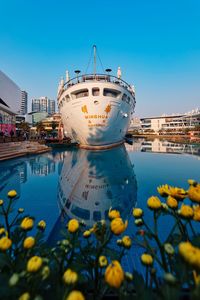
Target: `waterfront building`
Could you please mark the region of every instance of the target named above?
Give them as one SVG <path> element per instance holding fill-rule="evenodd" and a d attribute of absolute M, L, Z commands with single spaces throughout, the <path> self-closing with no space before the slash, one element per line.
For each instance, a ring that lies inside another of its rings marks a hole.
<path fill-rule="evenodd" d="M 1 71 L 0 72 L 0 97 L 1 99 L 10 110 L 16 113 L 19 113 L 20 111 L 21 95 L 21 91 L 20 89 L 14 81 L 13 81 L 5 74 Z"/>
<path fill-rule="evenodd" d="M 16 113 L 15 113 L 9 109 L 9 108 L 1 98 L 0 99 L 0 134 L 2 134 L 6 136 L 10 136 L 11 131 L 16 132 L 16 127 L 15 125 L 16 121 L 15 116 L 16 118 Z"/>
<path fill-rule="evenodd" d="M 33 126 L 40 122 L 48 116 L 48 113 L 46 112 L 33 112 L 31 113 L 32 117 L 32 124 Z"/>
<path fill-rule="evenodd" d="M 56 135 L 58 131 L 62 125 L 61 124 L 61 115 L 60 113 L 56 113 L 52 115 L 43 119 L 44 120 L 41 120 L 42 125 L 43 125 L 46 132 L 50 132 L 54 131 L 54 134 L 56 131 Z"/>
<path fill-rule="evenodd" d="M 192 130 L 199 127 L 200 125 L 200 110 L 198 109 L 197 109 L 190 112 L 183 114 L 178 114 L 166 115 L 155 117 L 151 117 L 141 118 L 141 127 L 143 131 L 143 132 L 150 133 L 160 134 L 173 133 L 177 134 L 179 133 L 183 133 L 187 130 Z"/>
<path fill-rule="evenodd" d="M 133 117 L 131 120 L 130 125 L 128 131 L 140 131 L 141 127 L 141 122 L 139 117 Z"/>
<path fill-rule="evenodd" d="M 25 91 L 21 91 L 21 101 L 20 114 L 24 115 L 27 114 L 28 97 L 28 93 Z"/>
<path fill-rule="evenodd" d="M 41 98 L 33 99 L 32 100 L 32 111 L 35 112 L 45 112 L 49 114 L 51 114 L 55 113 L 55 100 L 48 99 L 48 97 L 39 97 Z"/>
<path fill-rule="evenodd" d="M 20 109 L 21 91 L 17 84 L 12 81 L 8 76 L 1 71 L 0 72 L 0 131 L 9 136 L 11 131 L 15 131 L 15 117 L 17 113 L 19 113 Z"/>

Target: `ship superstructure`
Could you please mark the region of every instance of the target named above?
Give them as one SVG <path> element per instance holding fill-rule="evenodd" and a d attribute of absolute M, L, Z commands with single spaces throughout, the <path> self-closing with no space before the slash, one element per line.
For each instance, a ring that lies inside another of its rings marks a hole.
<path fill-rule="evenodd" d="M 88 148 L 95 148 L 99 149 L 104 148 L 108 148 L 123 143 L 124 137 L 127 131 L 135 106 L 135 93 L 134 88 L 121 79 L 121 71 L 119 67 L 117 76 L 110 75 L 110 69 L 107 69 L 107 74 L 97 74 L 95 66 L 93 74 L 79 75 L 80 71 L 75 71 L 77 75 L 74 79 L 69 79 L 69 75 L 66 71 L 66 83 L 63 78 L 59 84 L 58 93 L 58 105 L 64 127 L 64 131 L 83 147 Z M 94 52 L 97 50 L 94 47 Z M 94 62 L 96 59 L 94 55 Z"/>

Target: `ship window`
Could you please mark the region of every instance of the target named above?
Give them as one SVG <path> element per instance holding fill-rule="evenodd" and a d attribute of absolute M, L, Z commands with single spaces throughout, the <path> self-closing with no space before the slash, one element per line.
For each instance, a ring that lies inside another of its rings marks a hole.
<path fill-rule="evenodd" d="M 67 103 L 68 101 L 69 103 L 70 99 L 69 94 L 68 96 L 67 94 L 65 98 Z"/>
<path fill-rule="evenodd" d="M 130 97 L 128 97 L 127 100 L 128 103 L 130 103 Z"/>
<path fill-rule="evenodd" d="M 99 211 L 94 211 L 93 214 L 93 220 L 96 221 L 100 221 L 101 219 L 101 212 Z"/>
<path fill-rule="evenodd" d="M 127 97 L 127 95 L 125 94 L 123 94 L 122 99 L 124 101 L 126 101 Z"/>
<path fill-rule="evenodd" d="M 86 97 L 90 94 L 89 93 L 88 89 L 81 89 L 83 90 L 79 90 L 72 93 L 73 100 L 74 99 L 79 98 Z"/>
<path fill-rule="evenodd" d="M 99 96 L 100 92 L 99 88 L 93 88 L 92 91 L 92 95 L 95 96 Z"/>
<path fill-rule="evenodd" d="M 122 93 L 121 92 L 117 90 L 111 89 L 107 89 L 105 88 L 103 92 L 103 94 L 104 96 L 117 98 L 118 95 Z"/>

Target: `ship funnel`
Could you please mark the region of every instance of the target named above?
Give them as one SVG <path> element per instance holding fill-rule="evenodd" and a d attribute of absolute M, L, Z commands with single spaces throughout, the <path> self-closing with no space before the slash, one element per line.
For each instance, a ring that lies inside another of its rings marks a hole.
<path fill-rule="evenodd" d="M 119 66 L 117 72 L 117 76 L 120 80 L 121 79 L 122 73 L 121 72 L 121 68 Z"/>

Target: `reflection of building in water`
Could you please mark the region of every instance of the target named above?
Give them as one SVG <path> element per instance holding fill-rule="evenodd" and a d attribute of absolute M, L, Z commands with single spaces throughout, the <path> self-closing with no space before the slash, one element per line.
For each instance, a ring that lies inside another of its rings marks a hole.
<path fill-rule="evenodd" d="M 27 165 L 24 161 L 23 163 L 19 165 L 18 169 L 20 178 L 20 183 L 25 183 L 27 180 Z"/>
<path fill-rule="evenodd" d="M 6 200 L 7 198 L 7 194 L 9 190 L 13 190 L 13 189 L 17 191 L 18 196 L 20 196 L 20 183 L 22 183 L 20 175 L 20 170 L 26 170 L 26 163 L 22 161 L 22 162 L 17 163 L 13 161 L 7 161 L 1 163 L 0 174 L 0 199 Z M 24 179 L 27 180 L 26 175 L 24 175 Z M 23 173 L 26 174 L 26 172 Z"/>
<path fill-rule="evenodd" d="M 124 146 L 113 149 L 104 151 L 93 151 L 81 150 L 70 152 L 68 154 L 64 160 L 59 182 L 58 195 L 59 204 L 62 210 L 71 218 L 76 218 L 80 220 L 84 220 L 86 224 L 91 226 L 95 222 L 102 219 L 107 219 L 108 211 L 110 207 L 118 209 L 124 218 L 128 216 L 132 208 L 136 202 L 137 194 L 137 185 L 133 167 L 130 162 L 129 157 Z"/>
<path fill-rule="evenodd" d="M 185 153 L 195 155 L 200 155 L 200 146 L 189 144 L 184 144 L 169 142 L 165 140 L 164 141 L 157 139 L 152 140 L 154 141 L 145 141 L 141 142 L 141 151 L 148 152 L 152 152 L 171 153 Z"/>
<path fill-rule="evenodd" d="M 37 156 L 31 159 L 30 158 L 30 162 L 31 170 L 32 174 L 39 176 L 45 176 L 50 174 L 51 173 L 55 173 L 55 162 L 47 156 Z"/>

